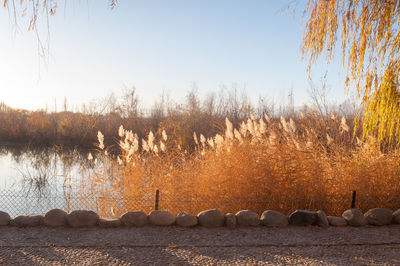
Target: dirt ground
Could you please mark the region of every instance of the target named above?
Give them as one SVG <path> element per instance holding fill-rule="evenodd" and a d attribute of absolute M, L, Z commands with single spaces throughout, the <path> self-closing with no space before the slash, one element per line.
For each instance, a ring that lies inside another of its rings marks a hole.
<path fill-rule="evenodd" d="M 263 227 L 228 229 L 224 228 L 209 229 L 198 227 L 188 229 L 179 227 L 161 227 L 149 226 L 141 228 L 122 228 L 114 229 L 84 228 L 80 229 L 62 228 L 55 229 L 42 227 L 30 228 L 0 227 L 0 265 L 7 265 L 164 265 L 168 264 L 193 265 L 283 265 L 291 264 L 316 265 L 400 265 L 400 226 L 392 225 L 391 226 L 375 227 L 370 226 L 359 228 L 349 227 L 324 229 L 317 227 L 303 227 L 269 228 Z"/>

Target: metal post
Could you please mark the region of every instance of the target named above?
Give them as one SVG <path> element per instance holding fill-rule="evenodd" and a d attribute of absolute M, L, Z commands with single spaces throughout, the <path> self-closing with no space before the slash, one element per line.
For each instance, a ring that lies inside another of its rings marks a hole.
<path fill-rule="evenodd" d="M 155 198 L 155 210 L 158 210 L 159 206 L 159 191 L 157 188 Z"/>
<path fill-rule="evenodd" d="M 352 199 L 351 206 L 352 209 L 355 208 L 356 198 L 356 190 L 354 190 L 352 195 Z"/>

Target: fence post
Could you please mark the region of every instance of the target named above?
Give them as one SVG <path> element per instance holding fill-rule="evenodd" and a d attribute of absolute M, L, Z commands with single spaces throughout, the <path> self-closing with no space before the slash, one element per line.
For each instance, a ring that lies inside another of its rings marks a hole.
<path fill-rule="evenodd" d="M 352 209 L 355 208 L 356 198 L 356 190 L 354 190 L 352 195 L 352 199 L 351 206 Z"/>
<path fill-rule="evenodd" d="M 159 206 L 159 191 L 157 188 L 155 198 L 155 210 L 158 210 Z"/>

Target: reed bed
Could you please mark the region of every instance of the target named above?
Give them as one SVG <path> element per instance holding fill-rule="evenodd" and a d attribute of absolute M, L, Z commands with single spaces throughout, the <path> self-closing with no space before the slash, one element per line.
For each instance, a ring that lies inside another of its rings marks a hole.
<path fill-rule="evenodd" d="M 218 208 L 225 212 L 235 212 L 242 209 L 250 209 L 261 214 L 264 210 L 273 209 L 287 214 L 297 209 L 325 210 L 328 215 L 339 215 L 350 207 L 352 191 L 357 189 L 357 198 L 356 207 L 364 211 L 376 207 L 384 207 L 394 210 L 400 207 L 400 158 L 397 149 L 387 149 L 383 152 L 381 146 L 371 137 L 362 142 L 357 136 L 363 133 L 357 131 L 353 137 L 353 126 L 348 124 L 347 118 L 333 114 L 329 117 L 322 117 L 311 112 L 291 117 L 270 118 L 266 115 L 262 117 L 252 116 L 235 128 L 230 121 L 226 118 L 224 132 L 207 138 L 201 134 L 193 133 L 194 148 L 181 147 L 179 136 L 170 137 L 167 131 L 161 128 L 155 133 L 150 131 L 146 138 L 140 139 L 133 131 L 119 127 L 119 154 L 109 152 L 112 147 L 104 147 L 104 136 L 98 132 L 98 154 L 88 154 L 94 167 L 87 179 L 79 184 L 80 189 L 98 197 L 98 212 L 104 216 L 116 216 L 130 210 L 140 210 L 149 211 L 154 208 L 154 196 L 156 189 L 160 189 L 160 208 L 176 213 L 182 211 L 194 213 L 210 208 Z"/>

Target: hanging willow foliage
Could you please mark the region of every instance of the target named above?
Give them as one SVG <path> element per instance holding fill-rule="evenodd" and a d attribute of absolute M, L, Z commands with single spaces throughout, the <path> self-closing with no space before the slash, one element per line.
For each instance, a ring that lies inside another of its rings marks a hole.
<path fill-rule="evenodd" d="M 329 63 L 338 45 L 338 35 L 340 35 L 343 66 L 347 68 L 345 87 L 347 92 L 349 85 L 355 85 L 358 93 L 362 100 L 362 108 L 356 119 L 361 121 L 365 136 L 376 134 L 380 142 L 400 144 L 400 125 L 399 121 L 400 113 L 399 104 L 400 100 L 399 87 L 399 69 L 400 31 L 399 27 L 400 11 L 400 0 L 308 0 L 304 15 L 306 23 L 302 43 L 302 53 L 304 58 L 308 59 L 308 72 L 321 55 L 325 53 Z"/>
<path fill-rule="evenodd" d="M 378 134 L 378 139 L 386 143 L 391 143 L 395 141 L 395 137 L 400 135 L 400 100 L 399 83 L 397 82 L 399 73 L 399 62 L 392 62 L 390 66 L 387 69 L 379 86 L 365 103 L 364 120 L 364 137 L 366 137 L 368 132 L 373 132 Z"/>
<path fill-rule="evenodd" d="M 20 15 L 21 17 L 27 15 L 29 16 L 29 21 L 28 30 L 35 30 L 38 21 L 42 14 L 46 16 L 50 15 L 54 15 L 58 8 L 58 0 L 3 0 L 3 8 L 12 8 L 14 17 L 16 23 L 17 16 Z M 115 7 L 117 3 L 117 0 L 108 0 L 111 8 Z M 16 5 L 16 2 L 20 4 L 21 8 L 20 10 Z M 66 1 L 62 1 L 65 6 Z"/>

